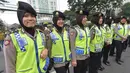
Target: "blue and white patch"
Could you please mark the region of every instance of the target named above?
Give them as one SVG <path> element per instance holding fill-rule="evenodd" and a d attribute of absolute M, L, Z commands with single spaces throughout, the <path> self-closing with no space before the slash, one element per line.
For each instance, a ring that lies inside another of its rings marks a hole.
<path fill-rule="evenodd" d="M 16 32 L 15 31 L 15 36 L 19 46 L 21 51 L 23 52 L 27 51 L 26 50 L 24 46 L 28 44 L 25 38 L 21 38 L 20 34 Z"/>
<path fill-rule="evenodd" d="M 42 38 L 42 45 L 45 45 L 45 42 L 43 33 L 40 32 L 40 34 Z"/>
<path fill-rule="evenodd" d="M 90 47 L 88 47 L 88 53 L 90 53 Z"/>
<path fill-rule="evenodd" d="M 128 29 L 130 29 L 130 25 L 128 25 Z"/>
<path fill-rule="evenodd" d="M 84 37 L 81 31 L 78 33 L 80 33 L 79 37 L 81 41 L 83 39 L 81 38 L 85 38 Z"/>
<path fill-rule="evenodd" d="M 52 33 L 50 33 L 50 35 L 53 41 L 54 40 L 58 40 L 60 38 L 55 37 L 57 36 Z"/>
<path fill-rule="evenodd" d="M 22 38 L 18 40 L 19 47 L 20 46 L 24 46 L 28 44 L 25 38 Z"/>
<path fill-rule="evenodd" d="M 43 70 L 47 71 L 47 70 L 49 66 L 50 60 L 47 56 L 45 66 L 44 65 Z"/>
<path fill-rule="evenodd" d="M 118 30 L 122 29 L 120 28 L 122 27 L 118 26 Z"/>
<path fill-rule="evenodd" d="M 51 38 L 53 43 L 56 44 L 56 40 L 59 40 L 59 38 L 55 37 L 57 36 L 52 33 L 50 33 Z"/>
<path fill-rule="evenodd" d="M 76 51 L 75 49 L 77 55 L 83 55 L 84 53 L 84 48 L 76 47 Z"/>

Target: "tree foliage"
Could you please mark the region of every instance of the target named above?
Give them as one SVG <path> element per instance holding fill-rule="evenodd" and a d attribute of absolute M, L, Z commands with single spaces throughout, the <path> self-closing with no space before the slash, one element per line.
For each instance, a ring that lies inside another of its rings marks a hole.
<path fill-rule="evenodd" d="M 126 3 L 121 7 L 122 10 L 121 15 L 126 15 L 124 16 L 130 17 L 130 2 Z"/>
<path fill-rule="evenodd" d="M 108 9 L 113 8 L 117 8 L 121 6 L 123 2 L 123 0 L 68 0 L 68 2 L 70 10 L 75 11 L 81 9 L 86 9 L 90 11 L 106 11 Z"/>
<path fill-rule="evenodd" d="M 0 18 L 0 31 L 4 31 L 5 29 L 5 24 Z"/>
<path fill-rule="evenodd" d="M 76 15 L 74 11 L 67 10 L 63 13 L 65 14 L 67 20 L 70 20 L 71 25 L 75 25 L 76 24 L 75 19 L 75 15 Z"/>

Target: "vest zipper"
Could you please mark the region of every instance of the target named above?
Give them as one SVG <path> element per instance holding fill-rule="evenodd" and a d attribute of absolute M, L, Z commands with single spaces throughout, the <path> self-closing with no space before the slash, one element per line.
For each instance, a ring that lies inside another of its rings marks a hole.
<path fill-rule="evenodd" d="M 39 61 L 38 52 L 38 48 L 36 40 L 34 40 L 35 50 L 36 54 L 36 58 L 38 71 L 40 73 L 42 73 L 39 65 L 40 64 Z"/>
<path fill-rule="evenodd" d="M 64 44 L 63 36 L 61 36 L 64 49 L 65 61 L 67 60 L 66 53 L 65 42 Z"/>
<path fill-rule="evenodd" d="M 125 23 L 123 26 L 124 32 L 123 33 L 123 37 L 125 34 Z"/>
<path fill-rule="evenodd" d="M 88 42 L 87 33 L 85 29 L 86 39 L 86 49 L 88 49 L 87 46 L 88 48 L 88 44 L 87 40 Z M 85 52 L 88 53 L 88 52 L 89 51 Z M 84 48 L 84 50 L 85 50 L 85 49 Z"/>

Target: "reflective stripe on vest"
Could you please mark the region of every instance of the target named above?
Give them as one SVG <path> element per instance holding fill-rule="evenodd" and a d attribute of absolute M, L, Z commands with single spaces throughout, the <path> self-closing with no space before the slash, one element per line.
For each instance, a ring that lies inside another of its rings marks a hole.
<path fill-rule="evenodd" d="M 44 38 L 45 38 L 43 34 L 43 33 L 40 32 L 40 34 L 42 38 L 42 45 L 45 45 L 45 43 L 44 40 L 45 42 Z"/>

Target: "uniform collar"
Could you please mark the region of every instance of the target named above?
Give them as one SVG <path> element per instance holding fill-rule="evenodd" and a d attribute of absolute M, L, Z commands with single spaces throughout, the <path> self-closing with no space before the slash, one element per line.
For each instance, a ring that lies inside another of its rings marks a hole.
<path fill-rule="evenodd" d="M 26 34 L 30 37 L 34 39 L 35 38 L 36 38 L 38 32 L 39 31 L 35 30 L 34 36 L 30 35 L 29 33 L 24 30 L 24 28 L 21 28 L 21 30 L 22 34 Z"/>
<path fill-rule="evenodd" d="M 76 27 L 83 30 L 79 25 L 75 25 L 75 27 Z"/>
<path fill-rule="evenodd" d="M 57 32 L 59 32 L 56 27 L 53 27 L 53 29 Z M 64 32 L 65 28 L 63 26 L 62 34 Z"/>

